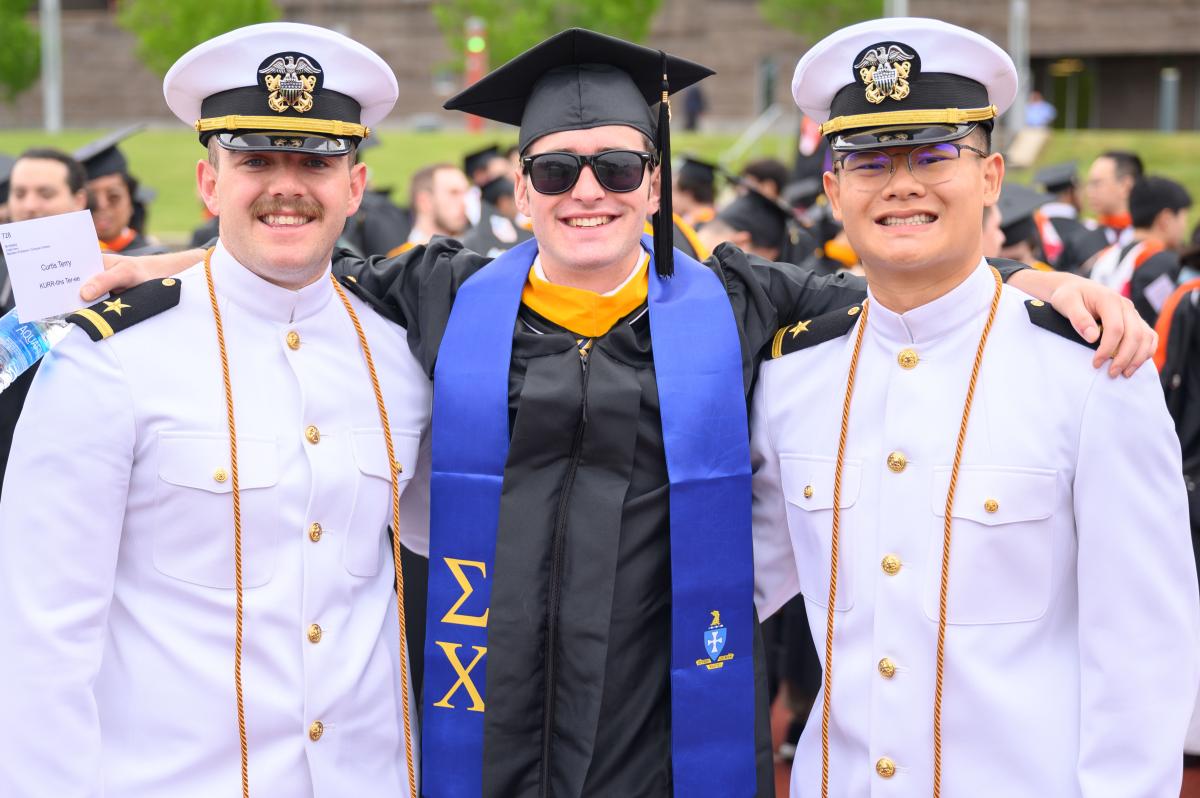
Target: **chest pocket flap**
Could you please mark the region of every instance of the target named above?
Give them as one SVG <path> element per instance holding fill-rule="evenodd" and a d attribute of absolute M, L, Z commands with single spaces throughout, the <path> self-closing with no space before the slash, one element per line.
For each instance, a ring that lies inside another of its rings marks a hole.
<path fill-rule="evenodd" d="M 781 482 L 786 501 L 805 510 L 832 510 L 833 504 L 836 461 L 832 458 L 821 456 L 780 453 Z M 848 460 L 844 462 L 839 506 L 843 509 L 852 506 L 858 497 L 861 480 L 861 461 Z"/>
<path fill-rule="evenodd" d="M 159 444 L 159 478 L 169 484 L 216 493 L 229 493 L 232 489 L 232 473 L 228 437 L 203 433 L 161 433 Z M 240 489 L 250 489 L 274 486 L 278 480 L 278 453 L 275 439 L 249 438 L 238 435 L 238 473 Z"/>
<path fill-rule="evenodd" d="M 386 444 L 382 429 L 355 429 L 352 434 L 353 453 L 357 466 L 365 474 L 385 480 L 390 480 Z M 419 444 L 419 431 L 392 430 L 393 447 L 399 470 L 398 478 L 401 483 L 412 478 L 416 468 L 416 461 Z"/>
<path fill-rule="evenodd" d="M 952 516 L 966 519 L 987 526 L 1043 520 L 1053 513 L 1057 497 L 1057 472 L 1051 469 L 991 466 L 968 466 L 960 469 Z M 935 516 L 943 517 L 949 486 L 951 467 L 943 466 L 934 469 L 931 509 Z"/>

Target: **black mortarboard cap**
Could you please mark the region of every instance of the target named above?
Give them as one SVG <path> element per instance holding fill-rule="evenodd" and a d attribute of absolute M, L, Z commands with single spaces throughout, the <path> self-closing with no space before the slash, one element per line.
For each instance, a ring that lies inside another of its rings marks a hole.
<path fill-rule="evenodd" d="M 0 204 L 6 203 L 8 199 L 9 189 L 9 180 L 13 164 L 14 164 L 16 159 L 4 153 L 0 153 Z"/>
<path fill-rule="evenodd" d="M 474 171 L 484 167 L 492 159 L 496 157 L 502 157 L 498 146 L 494 144 L 485 148 L 465 154 L 463 160 L 463 168 L 468 177 L 471 177 Z"/>
<path fill-rule="evenodd" d="M 674 272 L 671 251 L 672 231 L 669 117 L 668 105 L 661 100 L 715 73 L 711 69 L 687 60 L 589 30 L 574 28 L 560 32 L 503 65 L 446 102 L 445 109 L 462 111 L 520 127 L 518 146 L 523 153 L 534 140 L 551 133 L 613 125 L 631 126 L 655 141 L 662 169 L 661 207 L 654 220 L 656 270 L 665 276 Z M 652 107 L 660 103 L 656 122 Z"/>
<path fill-rule="evenodd" d="M 1057 193 L 1063 191 L 1077 184 L 1077 166 L 1075 161 L 1051 165 L 1039 170 L 1034 177 L 1033 184 L 1041 186 L 1046 192 Z"/>
<path fill-rule="evenodd" d="M 716 218 L 734 230 L 748 232 L 754 245 L 782 249 L 787 237 L 787 223 L 795 217 L 790 208 L 752 189 L 747 188 L 745 193 L 738 197 L 718 212 Z"/>
<path fill-rule="evenodd" d="M 1000 214 L 1001 228 L 1005 237 L 1005 246 L 1033 239 L 1037 234 L 1037 227 L 1033 217 L 1034 212 L 1042 205 L 1048 202 L 1050 198 L 1024 185 L 1008 183 L 1003 185 L 997 208 Z"/>
<path fill-rule="evenodd" d="M 495 206 L 498 200 L 506 196 L 511 197 L 514 195 L 515 187 L 513 181 L 507 177 L 501 176 L 492 179 L 481 187 L 481 199 L 485 202 Z"/>
<path fill-rule="evenodd" d="M 678 172 L 678 180 L 689 180 L 699 183 L 715 184 L 717 174 L 721 171 L 719 165 L 690 156 L 684 156 Z"/>
<path fill-rule="evenodd" d="M 145 127 L 145 123 L 138 123 L 123 128 L 87 144 L 75 151 L 73 157 L 85 167 L 88 181 L 112 174 L 127 174 L 127 162 L 117 145 L 127 138 Z"/>

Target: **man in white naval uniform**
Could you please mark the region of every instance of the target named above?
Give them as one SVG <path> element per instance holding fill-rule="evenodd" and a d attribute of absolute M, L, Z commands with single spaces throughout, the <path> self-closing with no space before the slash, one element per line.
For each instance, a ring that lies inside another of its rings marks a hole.
<path fill-rule="evenodd" d="M 792 796 L 895 796 L 965 798 L 1173 798 L 1179 794 L 1182 744 L 1197 687 L 1200 618 L 1178 444 L 1153 371 L 1144 367 L 1129 379 L 1113 379 L 1092 368 L 1090 351 L 1052 309 L 999 282 L 981 254 L 981 209 L 997 199 L 1005 168 L 999 155 L 989 153 L 990 120 L 1011 103 L 1017 76 L 1008 55 L 980 35 L 929 19 L 891 19 L 851 26 L 818 43 L 798 64 L 792 91 L 805 114 L 825 123 L 836 165 L 824 178 L 831 204 L 863 262 L 869 285 L 867 302 L 780 329 L 753 398 L 756 594 L 760 616 L 768 616 L 799 590 L 806 597 L 811 628 L 825 667 L 824 688 L 798 747 L 791 782 Z M 951 482 L 955 486 L 948 534 L 945 516 Z M 836 523 L 836 590 L 830 589 Z M 940 625 L 944 634 L 944 665 L 938 663 Z M 949 548 L 943 606 L 943 550 Z M 889 65 L 901 81 L 878 78 Z M 964 424 L 961 464 L 954 458 Z"/>
<path fill-rule="evenodd" d="M 239 728 L 235 682 L 235 568 L 233 487 L 239 482 L 244 633 L 241 674 L 251 796 L 410 796 L 403 718 L 417 717 L 402 687 L 400 633 L 388 528 L 392 520 L 393 470 L 403 495 L 402 532 L 424 534 L 424 489 L 411 487 L 430 404 L 430 383 L 410 353 L 403 329 L 382 319 L 330 279 L 330 251 L 364 192 L 365 167 L 353 164 L 356 144 L 392 108 L 398 93 L 393 72 L 375 53 L 338 33 L 282 22 L 241 29 L 204 43 L 181 58 L 164 80 L 167 104 L 208 142 L 210 156 L 196 167 L 200 193 L 221 222 L 220 242 L 205 263 L 79 312 L 76 328 L 44 362 L 17 430 L 0 516 L 0 631 L 8 652 L 0 661 L 0 703 L 7 717 L 0 735 L 0 795 L 26 796 L 229 797 L 241 792 Z M 226 346 L 237 446 L 234 460 L 216 314 Z M 364 350 L 369 348 L 388 417 L 392 459 Z M 289 95 L 277 88 L 299 74 L 299 89 Z M 112 331 L 174 304 L 111 338 Z"/>

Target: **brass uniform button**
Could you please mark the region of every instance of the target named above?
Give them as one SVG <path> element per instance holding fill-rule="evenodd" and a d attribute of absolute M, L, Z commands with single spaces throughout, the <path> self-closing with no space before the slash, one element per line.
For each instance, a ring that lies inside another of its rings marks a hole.
<path fill-rule="evenodd" d="M 319 430 L 316 426 L 310 425 L 305 429 L 305 439 L 311 444 L 317 444 L 320 440 L 320 434 Z"/>
<path fill-rule="evenodd" d="M 991 513 L 996 513 L 999 508 L 999 504 L 997 500 L 990 498 L 984 501 L 984 508 L 986 512 Z"/>
<path fill-rule="evenodd" d="M 886 679 L 892 679 L 896 672 L 896 667 L 894 662 L 890 658 L 884 657 L 878 663 L 878 671 L 881 676 Z"/>
<path fill-rule="evenodd" d="M 323 632 L 319 624 L 314 623 L 309 626 L 307 630 L 307 638 L 310 643 L 314 644 L 319 643 L 322 638 Z"/>
<path fill-rule="evenodd" d="M 883 778 L 888 779 L 895 775 L 896 767 L 894 761 L 887 757 L 881 757 L 876 763 L 875 768 L 878 775 Z"/>
<path fill-rule="evenodd" d="M 903 349 L 898 355 L 897 359 L 900 366 L 906 370 L 910 370 L 916 367 L 919 362 L 919 356 L 913 349 Z"/>
<path fill-rule="evenodd" d="M 804 498 L 808 499 L 812 498 L 814 494 L 814 490 L 812 485 L 806 485 L 803 490 L 803 494 Z"/>
<path fill-rule="evenodd" d="M 321 738 L 324 732 L 324 727 L 321 721 L 317 720 L 312 723 L 309 728 L 308 733 L 309 739 L 315 742 Z"/>
<path fill-rule="evenodd" d="M 1045 304 L 1045 302 L 1039 299 L 1031 300 L 1030 304 L 1035 307 L 1043 307 Z"/>
<path fill-rule="evenodd" d="M 398 461 L 393 462 L 394 469 L 397 474 L 402 474 L 404 469 L 403 470 L 403 465 Z"/>
<path fill-rule="evenodd" d="M 172 278 L 163 279 L 161 284 L 166 287 L 171 287 L 176 284 L 176 280 Z"/>
<path fill-rule="evenodd" d="M 904 471 L 907 465 L 907 459 L 903 453 L 896 451 L 892 451 L 887 458 L 887 465 L 890 470 L 895 473 L 900 473 Z"/>
<path fill-rule="evenodd" d="M 215 482 L 220 483 L 226 482 L 228 475 L 225 469 L 218 467 L 213 474 L 213 478 Z"/>
<path fill-rule="evenodd" d="M 299 333 L 293 330 L 288 332 L 286 336 L 286 342 L 288 347 L 293 350 L 299 350 L 301 343 L 301 339 Z"/>
<path fill-rule="evenodd" d="M 315 522 L 310 525 L 308 532 L 309 539 L 313 542 L 319 542 L 322 536 L 323 532 L 321 524 Z"/>
<path fill-rule="evenodd" d="M 856 316 L 861 310 L 861 306 L 854 306 L 849 308 L 847 312 L 849 316 Z"/>
<path fill-rule="evenodd" d="M 900 558 L 895 555 L 889 554 L 884 557 L 881 562 L 882 569 L 887 575 L 892 576 L 896 575 L 901 570 L 902 564 Z"/>

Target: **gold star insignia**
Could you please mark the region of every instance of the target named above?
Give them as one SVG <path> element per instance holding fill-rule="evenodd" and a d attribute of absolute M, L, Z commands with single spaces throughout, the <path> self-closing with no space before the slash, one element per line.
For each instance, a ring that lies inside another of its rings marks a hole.
<path fill-rule="evenodd" d="M 811 320 L 799 322 L 791 328 L 791 332 L 792 338 L 795 338 L 799 333 L 808 331 Z"/>
<path fill-rule="evenodd" d="M 105 307 L 104 312 L 113 312 L 120 316 L 122 315 L 122 310 L 132 308 L 128 304 L 124 304 L 121 298 L 119 297 L 111 301 L 105 301 L 104 303 Z"/>

